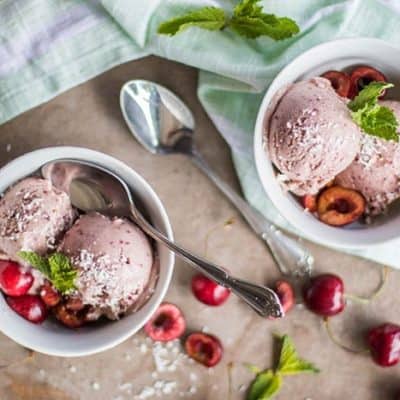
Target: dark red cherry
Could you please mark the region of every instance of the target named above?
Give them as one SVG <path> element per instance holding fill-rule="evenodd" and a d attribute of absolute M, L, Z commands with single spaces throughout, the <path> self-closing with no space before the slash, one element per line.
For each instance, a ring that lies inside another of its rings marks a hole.
<path fill-rule="evenodd" d="M 205 304 L 212 306 L 218 306 L 222 304 L 226 301 L 230 294 L 230 290 L 220 285 L 214 281 L 207 277 L 201 274 L 196 274 L 192 279 L 192 289 L 193 293 L 198 300 Z"/>
<path fill-rule="evenodd" d="M 400 326 L 389 323 L 385 323 L 370 330 L 367 339 L 373 360 L 379 365 L 383 367 L 387 367 L 395 365 L 400 361 Z"/>
<path fill-rule="evenodd" d="M 345 306 L 344 293 L 344 285 L 341 278 L 332 274 L 323 274 L 318 276 L 311 278 L 309 282 L 304 289 L 303 295 L 306 306 L 315 313 L 325 317 L 333 316 L 343 311 Z"/>

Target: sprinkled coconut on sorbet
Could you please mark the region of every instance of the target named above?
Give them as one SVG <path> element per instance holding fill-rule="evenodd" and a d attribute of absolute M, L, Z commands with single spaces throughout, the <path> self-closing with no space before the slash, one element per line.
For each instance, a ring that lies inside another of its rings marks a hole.
<path fill-rule="evenodd" d="M 82 300 L 83 304 L 91 306 L 95 314 L 104 315 L 111 319 L 116 319 L 142 301 L 151 280 L 154 261 L 153 251 L 149 239 L 138 227 L 128 220 L 120 218 L 110 218 L 95 212 L 91 212 L 80 217 L 66 234 L 58 250 L 69 257 L 73 266 L 79 271 L 75 284 L 77 290 L 74 296 Z"/>

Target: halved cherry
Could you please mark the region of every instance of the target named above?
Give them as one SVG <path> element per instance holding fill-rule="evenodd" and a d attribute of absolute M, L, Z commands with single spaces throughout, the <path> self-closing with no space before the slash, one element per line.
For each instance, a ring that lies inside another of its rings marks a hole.
<path fill-rule="evenodd" d="M 197 332 L 189 335 L 185 342 L 185 349 L 188 355 L 196 361 L 208 367 L 212 367 L 216 365 L 222 358 L 223 350 L 222 345 L 218 338 L 212 335 L 206 334 L 201 332 Z"/>
<path fill-rule="evenodd" d="M 230 294 L 230 290 L 207 277 L 201 274 L 195 274 L 192 279 L 192 289 L 193 293 L 198 300 L 203 303 L 212 306 L 217 306 L 222 304 L 226 301 Z"/>
<path fill-rule="evenodd" d="M 39 291 L 40 296 L 45 304 L 49 307 L 53 307 L 57 305 L 61 300 L 61 296 L 59 292 L 53 287 L 49 281 L 46 281 L 40 289 L 40 293 Z"/>
<path fill-rule="evenodd" d="M 14 262 L 10 261 L 0 261 L 0 289 L 6 294 L 10 296 L 18 296 L 25 295 L 29 290 L 33 283 L 33 277 L 31 273 L 23 271 L 20 265 Z"/>
<path fill-rule="evenodd" d="M 347 73 L 338 71 L 331 70 L 326 72 L 322 75 L 322 77 L 329 80 L 330 81 L 333 88 L 339 96 L 344 97 L 348 97 L 350 89 L 350 77 Z"/>
<path fill-rule="evenodd" d="M 372 82 L 376 81 L 377 82 L 387 82 L 387 79 L 383 73 L 372 67 L 368 66 L 360 66 L 353 70 L 350 76 L 350 80 L 351 86 L 350 84 L 349 98 L 354 99 L 363 88 Z M 383 93 L 380 98 L 384 97 L 385 93 Z"/>
<path fill-rule="evenodd" d="M 186 323 L 183 315 L 180 309 L 176 305 L 169 303 L 162 303 L 155 313 L 147 323 L 144 328 L 145 331 L 150 338 L 156 341 L 160 341 L 165 342 L 177 339 L 182 336 L 186 328 Z"/>
<path fill-rule="evenodd" d="M 325 223 L 334 226 L 342 226 L 354 222 L 365 212 L 366 204 L 364 197 L 358 192 L 354 190 L 345 188 L 338 186 L 332 186 L 321 193 L 318 199 L 318 215 L 320 220 Z"/>
<path fill-rule="evenodd" d="M 304 208 L 309 211 L 312 212 L 316 212 L 317 210 L 317 196 L 308 194 L 301 197 L 301 202 Z"/>
<path fill-rule="evenodd" d="M 65 304 L 60 303 L 60 304 L 53 308 L 53 312 L 55 316 L 61 323 L 69 328 L 78 328 L 85 324 L 86 321 L 84 313 L 79 313 L 71 311 L 66 308 Z"/>
<path fill-rule="evenodd" d="M 33 323 L 37 324 L 41 323 L 46 319 L 47 315 L 47 310 L 45 305 L 39 296 L 31 295 L 23 295 L 16 297 L 7 297 L 6 300 L 8 304 L 14 311 L 27 320 Z"/>

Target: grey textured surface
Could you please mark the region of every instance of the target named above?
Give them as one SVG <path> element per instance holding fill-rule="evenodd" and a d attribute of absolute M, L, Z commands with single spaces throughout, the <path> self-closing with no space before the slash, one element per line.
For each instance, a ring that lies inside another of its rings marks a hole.
<path fill-rule="evenodd" d="M 248 362 L 263 367 L 273 366 L 273 332 L 287 333 L 293 338 L 301 355 L 316 364 L 322 371 L 319 375 L 303 375 L 285 378 L 282 390 L 276 398 L 282 400 L 358 399 L 362 400 L 391 399 L 400 388 L 398 368 L 382 369 L 374 365 L 367 356 L 346 353 L 329 341 L 321 320 L 299 306 L 282 321 L 266 321 L 253 314 L 246 306 L 232 296 L 226 304 L 218 308 L 206 307 L 195 300 L 190 289 L 191 269 L 178 260 L 174 278 L 166 299 L 180 305 L 186 316 L 189 330 L 206 329 L 220 338 L 225 348 L 224 358 L 216 368 L 208 370 L 175 354 L 173 348 L 165 350 L 174 361 L 164 372 L 155 373 L 154 354 L 159 354 L 141 333 L 115 348 L 102 354 L 78 359 L 63 359 L 36 354 L 24 361 L 25 351 L 0 333 L 0 365 L 7 366 L 0 370 L 0 399 L 5 400 L 30 399 L 34 400 L 81 399 L 117 400 L 132 399 L 146 386 L 152 387 L 157 380 L 174 382 L 171 394 L 161 396 L 166 399 L 227 400 L 245 399 L 244 390 L 252 376 L 241 363 Z M 197 142 L 209 163 L 230 183 L 239 189 L 227 147 L 203 111 L 196 97 L 196 71 L 181 65 L 152 57 L 118 67 L 72 90 L 0 127 L 0 155 L 1 165 L 19 155 L 37 148 L 54 145 L 79 145 L 105 152 L 121 159 L 145 177 L 154 188 L 167 208 L 178 242 L 202 255 L 208 241 L 207 256 L 241 276 L 259 282 L 273 283 L 279 276 L 265 246 L 252 232 L 218 191 L 189 161 L 180 156 L 158 157 L 150 155 L 132 139 L 121 117 L 118 102 L 119 89 L 126 80 L 137 78 L 150 79 L 162 83 L 179 94 L 193 110 L 197 121 Z M 376 323 L 388 321 L 398 322 L 400 272 L 392 271 L 381 296 L 367 306 L 351 304 L 343 314 L 332 320 L 333 329 L 343 341 L 355 347 L 362 346 L 366 329 Z M 316 270 L 334 272 L 343 277 L 348 293 L 366 295 L 373 291 L 379 281 L 379 270 L 372 263 L 309 244 L 316 257 Z M 227 228 L 223 225 L 232 218 L 234 223 Z"/>

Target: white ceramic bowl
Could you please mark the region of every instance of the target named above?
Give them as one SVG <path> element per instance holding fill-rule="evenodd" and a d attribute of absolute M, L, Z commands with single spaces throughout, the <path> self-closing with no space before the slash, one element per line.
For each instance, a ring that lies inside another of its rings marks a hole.
<path fill-rule="evenodd" d="M 276 174 L 268 155 L 263 148 L 263 126 L 265 113 L 270 102 L 277 90 L 287 84 L 319 75 L 329 70 L 349 70 L 358 65 L 371 65 L 382 71 L 387 77 L 389 81 L 395 84 L 395 89 L 390 90 L 388 98 L 400 100 L 400 50 L 391 46 L 382 40 L 366 38 L 355 38 L 331 41 L 312 48 L 298 57 L 284 68 L 277 76 L 266 93 L 261 105 L 256 122 L 254 142 L 255 159 L 258 173 L 265 191 L 281 214 L 307 238 L 316 242 L 330 246 L 345 248 L 363 248 L 399 237 L 400 229 L 400 214 L 398 206 L 391 207 L 390 212 L 385 216 L 377 219 L 375 223 L 371 225 L 353 224 L 346 227 L 334 227 L 326 225 L 309 213 L 305 212 L 293 195 L 282 190 L 281 186 L 275 178 Z"/>
<path fill-rule="evenodd" d="M 126 316 L 120 320 L 81 328 L 77 330 L 71 330 L 58 323 L 49 320 L 40 325 L 30 323 L 11 310 L 5 302 L 4 297 L 0 295 L 0 330 L 6 335 L 20 344 L 33 350 L 51 355 L 71 357 L 88 355 L 106 350 L 120 343 L 139 330 L 151 316 L 164 298 L 172 277 L 174 261 L 174 255 L 163 246 L 157 245 L 157 249 L 160 260 L 160 275 L 154 293 L 148 301 L 138 312 Z M 144 179 L 128 166 L 114 158 L 99 152 L 77 147 L 53 147 L 31 152 L 20 157 L 5 166 L 0 170 L 0 193 L 4 192 L 10 185 L 33 172 L 45 163 L 62 158 L 71 158 L 90 161 L 106 168 L 118 175 L 130 186 L 135 196 L 143 203 L 152 223 L 172 240 L 172 229 L 166 212 L 158 196 Z"/>

